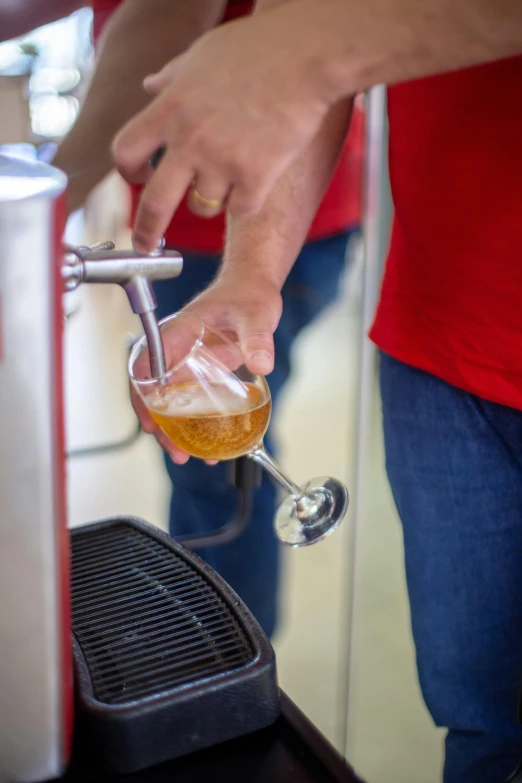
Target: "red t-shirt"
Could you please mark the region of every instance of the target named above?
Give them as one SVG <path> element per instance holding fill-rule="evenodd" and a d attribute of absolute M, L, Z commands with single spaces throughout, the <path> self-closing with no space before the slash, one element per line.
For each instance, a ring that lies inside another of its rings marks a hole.
<path fill-rule="evenodd" d="M 390 172 L 395 211 L 392 239 L 377 316 L 370 336 L 380 348 L 401 361 L 429 372 L 454 385 L 486 399 L 522 410 L 522 56 L 390 88 L 389 93 L 390 144 Z"/>
<path fill-rule="evenodd" d="M 335 234 L 358 225 L 361 217 L 363 163 L 364 145 L 364 115 L 361 107 L 357 106 L 354 112 L 352 123 L 338 166 L 325 196 L 310 229 L 309 238 L 314 239 Z M 219 254 L 222 250 L 225 226 L 223 214 L 210 219 L 199 218 L 190 211 L 184 198 L 179 206 L 166 233 L 167 244 L 191 251 Z M 95 42 L 112 12 L 120 4 L 121 0 L 91 0 L 94 16 L 93 30 Z M 254 5 L 251 1 L 230 4 L 225 14 L 224 21 L 248 14 Z M 132 187 L 132 220 L 136 211 L 141 187 Z"/>

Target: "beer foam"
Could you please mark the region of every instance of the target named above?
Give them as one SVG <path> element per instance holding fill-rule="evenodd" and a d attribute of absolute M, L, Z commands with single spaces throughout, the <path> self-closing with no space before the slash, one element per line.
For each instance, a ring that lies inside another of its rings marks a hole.
<path fill-rule="evenodd" d="M 254 407 L 246 389 L 239 383 L 231 388 L 224 385 L 212 385 L 204 386 L 197 384 L 184 387 L 173 388 L 161 391 L 161 398 L 154 401 L 152 407 L 164 416 L 181 417 L 186 417 L 216 415 L 229 415 L 246 411 Z"/>

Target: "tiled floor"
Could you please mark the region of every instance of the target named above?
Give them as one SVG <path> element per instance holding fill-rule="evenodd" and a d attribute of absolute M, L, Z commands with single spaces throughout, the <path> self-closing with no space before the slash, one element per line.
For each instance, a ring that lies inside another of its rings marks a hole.
<path fill-rule="evenodd" d="M 354 644 L 355 686 L 350 699 L 350 724 L 348 756 L 369 783 L 436 783 L 440 778 L 441 738 L 432 726 L 421 701 L 416 682 L 403 573 L 400 529 L 385 482 L 378 413 L 376 408 L 368 497 L 366 507 L 361 568 L 362 584 L 356 600 Z M 330 540 L 309 549 L 285 552 L 282 629 L 275 641 L 281 684 L 339 748 L 343 748 L 347 662 L 347 613 L 349 593 L 349 520 Z M 358 275 L 353 273 L 340 300 L 300 339 L 295 352 L 295 373 L 280 408 L 279 427 L 283 465 L 295 480 L 330 473 L 349 482 L 352 473 L 358 340 Z M 66 331 L 68 430 L 69 449 L 122 438 L 135 427 L 127 395 L 125 364 L 128 335 L 138 329 L 120 289 L 93 287 L 81 291 L 77 298 L 79 306 Z M 69 508 L 71 525 L 117 513 L 132 513 L 164 526 L 168 489 L 158 448 L 144 435 L 130 450 L 114 455 L 69 460 Z"/>

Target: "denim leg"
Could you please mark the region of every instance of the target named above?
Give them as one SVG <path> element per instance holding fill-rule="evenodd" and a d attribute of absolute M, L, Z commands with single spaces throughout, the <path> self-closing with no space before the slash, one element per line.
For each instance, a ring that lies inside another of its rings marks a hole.
<path fill-rule="evenodd" d="M 260 489 L 255 492 L 252 517 L 246 530 L 241 537 L 227 545 L 209 548 L 198 552 L 230 585 L 246 603 L 269 636 L 273 634 L 276 622 L 280 558 L 279 546 L 273 531 L 273 520 L 276 504 L 276 489 L 265 472 Z M 275 337 L 276 358 L 275 369 L 268 379 L 274 406 L 290 371 L 290 350 L 295 337 L 334 297 L 343 266 L 348 234 L 342 234 L 330 239 L 312 243 L 304 248 L 290 275 L 283 292 L 284 312 Z M 210 532 L 226 524 L 235 512 L 238 493 L 230 483 L 229 466 L 226 462 L 211 468 L 199 460 L 192 459 L 183 466 L 176 466 L 167 456 L 165 462 L 172 486 L 169 527 L 172 536 Z M 164 317 L 180 309 L 194 296 L 208 285 L 215 275 L 219 258 L 184 253 L 184 270 L 179 278 L 155 284 L 159 317 Z M 273 452 L 270 430 L 265 440 L 268 449 Z"/>
<path fill-rule="evenodd" d="M 482 400 L 382 354 L 380 371 L 387 471 L 404 532 L 406 570 L 419 677 L 424 699 L 437 726 L 448 727 L 444 783 L 500 783 L 508 778 L 522 757 L 522 728 L 516 719 L 522 671 L 522 412 Z"/>

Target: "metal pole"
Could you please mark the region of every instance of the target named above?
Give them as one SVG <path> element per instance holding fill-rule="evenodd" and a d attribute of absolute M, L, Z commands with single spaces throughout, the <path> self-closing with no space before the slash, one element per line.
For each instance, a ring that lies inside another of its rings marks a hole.
<path fill-rule="evenodd" d="M 388 176 L 386 90 L 384 86 L 378 86 L 368 93 L 366 105 L 366 152 L 365 195 L 363 229 L 364 251 L 364 268 L 358 389 L 357 420 L 352 501 L 351 534 L 348 559 L 348 570 L 350 577 L 348 629 L 345 735 L 345 757 L 352 753 L 353 727 L 357 717 L 353 712 L 353 707 L 357 705 L 357 636 L 359 619 L 357 612 L 361 580 L 361 557 L 364 526 L 366 484 L 368 457 L 372 428 L 373 397 L 376 383 L 376 349 L 368 339 L 367 334 L 372 322 L 379 293 L 382 271 L 388 247 L 392 208 Z"/>

